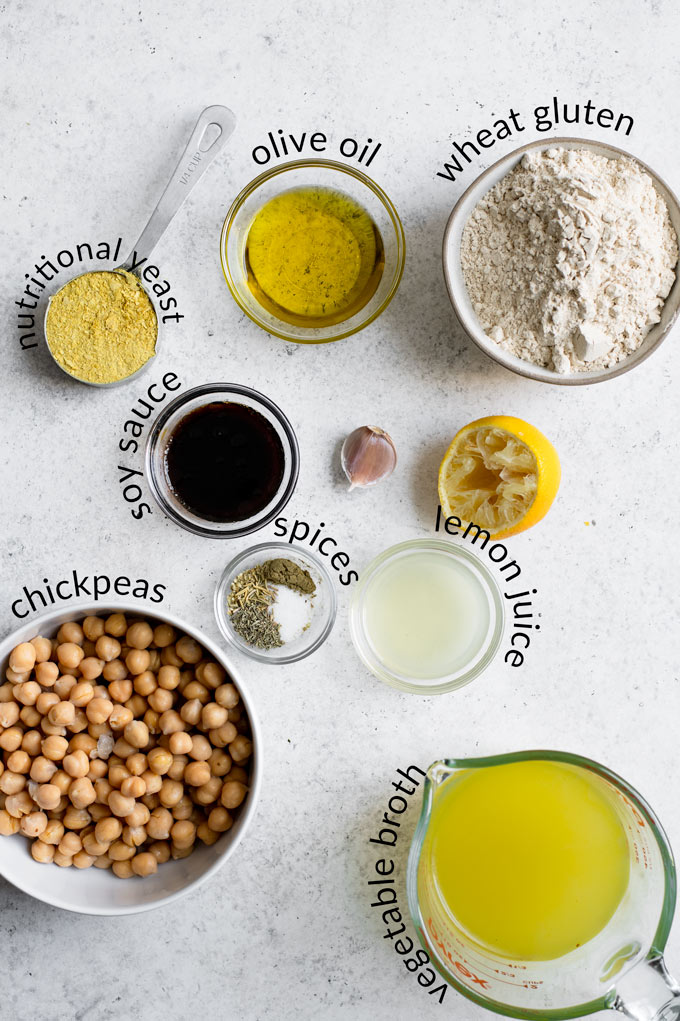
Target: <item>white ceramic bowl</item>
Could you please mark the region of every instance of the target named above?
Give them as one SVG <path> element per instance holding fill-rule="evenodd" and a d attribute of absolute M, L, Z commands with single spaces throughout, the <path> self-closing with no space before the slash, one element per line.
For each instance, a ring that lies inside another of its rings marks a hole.
<path fill-rule="evenodd" d="M 82 870 L 35 862 L 30 855 L 30 842 L 22 835 L 0 836 L 0 875 L 22 891 L 55 907 L 91 915 L 120 915 L 146 911 L 175 901 L 203 883 L 222 866 L 240 841 L 255 812 L 261 780 L 261 736 L 250 699 L 237 672 L 221 649 L 200 631 L 179 618 L 158 611 L 141 602 L 107 603 L 76 602 L 44 614 L 24 624 L 0 643 L 0 665 L 3 680 L 9 654 L 16 644 L 38 635 L 53 637 L 61 624 L 70 620 L 80 620 L 89 614 L 106 615 L 113 612 L 124 612 L 155 619 L 193 637 L 226 669 L 238 688 L 251 724 L 254 752 L 248 797 L 232 828 L 210 847 L 200 843 L 190 857 L 162 864 L 155 875 L 144 878 L 119 879 L 108 870 L 91 868 Z"/>
<path fill-rule="evenodd" d="M 461 236 L 466 223 L 474 208 L 488 191 L 517 165 L 526 152 L 557 147 L 570 149 L 583 148 L 608 158 L 628 157 L 634 159 L 649 174 L 656 189 L 666 201 L 674 229 L 680 240 L 680 202 L 662 179 L 649 167 L 631 154 L 610 145 L 572 137 L 559 137 L 532 142 L 513 151 L 494 164 L 478 177 L 459 199 L 450 215 L 444 235 L 443 250 L 444 275 L 449 296 L 457 316 L 466 333 L 480 349 L 501 365 L 521 375 L 544 382 L 572 386 L 599 382 L 619 376 L 642 362 L 659 346 L 674 324 L 680 310 L 680 278 L 676 267 L 676 279 L 664 303 L 660 321 L 650 331 L 636 351 L 612 367 L 568 374 L 535 365 L 505 351 L 486 335 L 479 321 L 465 286 L 460 259 Z"/>

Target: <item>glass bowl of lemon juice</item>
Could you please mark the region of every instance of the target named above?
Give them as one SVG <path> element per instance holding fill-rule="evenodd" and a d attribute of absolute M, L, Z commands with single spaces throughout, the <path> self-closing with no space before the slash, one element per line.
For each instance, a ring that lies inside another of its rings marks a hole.
<path fill-rule="evenodd" d="M 504 627 L 504 612 L 501 595 L 493 576 L 479 559 L 463 547 L 443 540 L 424 539 L 400 543 L 381 553 L 362 574 L 355 590 L 350 610 L 350 633 L 360 659 L 380 679 L 401 690 L 427 695 L 450 691 L 469 683 L 489 665 L 498 650 Z"/>

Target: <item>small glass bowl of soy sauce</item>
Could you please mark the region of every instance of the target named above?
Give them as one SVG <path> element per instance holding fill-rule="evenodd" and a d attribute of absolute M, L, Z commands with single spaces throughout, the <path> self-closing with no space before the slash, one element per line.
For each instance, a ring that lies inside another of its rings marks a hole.
<path fill-rule="evenodd" d="M 264 395 L 248 387 L 227 383 L 201 385 L 181 395 L 165 407 L 154 423 L 146 445 L 145 468 L 152 495 L 165 514 L 176 523 L 196 534 L 216 538 L 240 537 L 262 528 L 276 517 L 288 502 L 296 486 L 299 470 L 299 448 L 293 428 L 281 409 Z"/>

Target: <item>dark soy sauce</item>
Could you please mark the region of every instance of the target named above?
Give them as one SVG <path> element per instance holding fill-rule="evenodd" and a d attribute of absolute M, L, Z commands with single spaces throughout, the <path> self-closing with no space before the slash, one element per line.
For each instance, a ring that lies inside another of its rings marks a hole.
<path fill-rule="evenodd" d="M 171 435 L 165 455 L 166 472 L 170 486 L 176 497 L 189 511 L 206 520 L 218 522 L 242 521 L 259 513 L 275 497 L 283 479 L 285 463 L 284 449 L 276 429 L 262 414 L 247 406 L 230 402 L 213 402 L 198 408 L 181 419 Z"/>

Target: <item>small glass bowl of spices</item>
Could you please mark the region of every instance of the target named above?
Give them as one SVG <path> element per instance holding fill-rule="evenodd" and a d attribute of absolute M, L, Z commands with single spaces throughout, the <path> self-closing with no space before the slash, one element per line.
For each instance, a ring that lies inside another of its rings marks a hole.
<path fill-rule="evenodd" d="M 199 535 L 217 538 L 242 536 L 263 527 L 277 516 L 286 505 L 296 486 L 299 468 L 298 444 L 292 426 L 279 407 L 264 395 L 250 388 L 234 384 L 218 383 L 196 387 L 181 395 L 165 407 L 154 423 L 147 441 L 145 462 L 146 474 L 152 494 L 165 514 L 178 524 Z"/>
<path fill-rule="evenodd" d="M 220 242 L 222 267 L 229 289 L 242 310 L 265 331 L 287 340 L 302 343 L 323 343 L 338 340 L 357 332 L 381 315 L 396 292 L 404 269 L 405 245 L 402 224 L 388 196 L 362 172 L 340 163 L 324 160 L 294 161 L 269 170 L 250 183 L 236 198 L 225 219 Z"/>
<path fill-rule="evenodd" d="M 321 646 L 330 633 L 335 621 L 337 606 L 335 590 L 329 573 L 319 558 L 300 547 L 282 542 L 270 542 L 246 549 L 230 562 L 221 577 L 215 592 L 215 613 L 221 633 L 233 647 L 259 661 L 279 664 L 295 662 L 309 655 Z"/>

